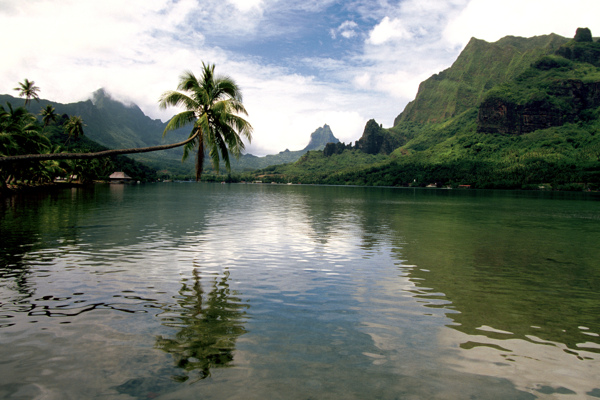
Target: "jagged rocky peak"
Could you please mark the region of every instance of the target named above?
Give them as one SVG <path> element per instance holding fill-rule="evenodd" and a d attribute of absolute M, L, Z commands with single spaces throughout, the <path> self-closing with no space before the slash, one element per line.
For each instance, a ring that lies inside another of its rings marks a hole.
<path fill-rule="evenodd" d="M 103 108 L 117 108 L 119 109 L 124 107 L 126 108 L 135 110 L 138 114 L 143 112 L 135 103 L 117 98 L 109 93 L 105 88 L 101 88 L 92 93 L 91 101 L 96 107 Z"/>
<path fill-rule="evenodd" d="M 577 42 L 593 42 L 592 34 L 590 29 L 588 28 L 578 28 L 575 35 L 574 40 Z"/>
<path fill-rule="evenodd" d="M 324 126 L 317 129 L 311 134 L 311 138 L 309 143 L 303 151 L 317 150 L 322 150 L 327 143 L 338 143 L 339 141 L 333 134 L 330 127 L 326 123 Z"/>
<path fill-rule="evenodd" d="M 91 99 L 92 103 L 96 106 L 103 106 L 105 102 L 116 102 L 116 101 L 104 88 L 100 88 L 92 93 Z"/>

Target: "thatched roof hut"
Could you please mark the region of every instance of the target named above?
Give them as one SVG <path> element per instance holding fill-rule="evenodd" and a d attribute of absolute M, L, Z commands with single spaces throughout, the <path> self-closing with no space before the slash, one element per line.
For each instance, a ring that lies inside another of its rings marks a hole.
<path fill-rule="evenodd" d="M 109 176 L 110 181 L 113 182 L 127 182 L 132 180 L 132 178 L 123 172 L 122 172 L 118 171 L 120 172 L 115 172 Z"/>

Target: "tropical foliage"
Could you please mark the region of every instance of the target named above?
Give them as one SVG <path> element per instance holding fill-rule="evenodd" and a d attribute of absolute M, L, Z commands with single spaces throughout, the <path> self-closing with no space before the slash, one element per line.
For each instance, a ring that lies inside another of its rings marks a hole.
<path fill-rule="evenodd" d="M 177 129 L 191 123 L 194 127 L 187 140 L 173 144 L 113 150 L 98 150 L 86 153 L 80 148 L 75 153 L 64 153 L 60 145 L 52 147 L 35 117 L 22 107 L 14 111 L 9 103 L 9 111 L 2 109 L 2 132 L 0 152 L 0 178 L 4 188 L 7 182 L 23 181 L 23 177 L 17 177 L 15 172 L 24 170 L 24 165 L 32 164 L 43 170 L 45 165 L 59 166 L 54 160 L 62 160 L 62 165 L 70 166 L 71 174 L 87 180 L 92 176 L 91 172 L 103 165 L 107 167 L 109 163 L 96 160 L 104 157 L 135 153 L 144 153 L 184 146 L 184 160 L 192 149 L 197 150 L 196 179 L 199 180 L 203 167 L 203 162 L 206 148 L 213 163 L 213 167 L 218 173 L 220 158 L 224 161 L 226 168 L 230 170 L 229 153 L 238 158 L 244 148 L 242 137 L 251 140 L 252 126 L 239 115 L 247 115 L 238 86 L 230 77 L 214 75 L 215 66 L 204 64 L 202 79 L 198 80 L 190 71 L 182 75 L 177 91 L 166 92 L 160 99 L 160 106 L 164 108 L 171 106 L 182 106 L 187 109 L 171 119 L 164 132 Z M 80 116 L 63 115 L 61 123 L 62 129 L 68 137 L 64 145 L 83 136 L 84 123 Z M 34 82 L 26 79 L 20 86 L 20 94 L 26 98 L 26 105 L 33 98 L 39 100 Z M 54 108 L 49 104 L 41 112 L 44 128 L 50 126 L 57 118 Z M 36 177 L 36 182 L 49 181 L 53 175 L 59 171 L 54 170 L 42 178 Z M 30 148 L 31 144 L 40 144 L 35 149 Z M 91 161 L 63 161 L 65 160 L 93 160 Z M 50 130 L 48 135 L 54 134 Z"/>
<path fill-rule="evenodd" d="M 39 97 L 38 93 L 40 89 L 39 87 L 35 86 L 35 82 L 25 79 L 21 84 L 20 82 L 18 87 L 14 88 L 14 90 L 18 91 L 20 97 L 25 97 L 25 101 L 24 105 L 26 106 L 30 103 L 32 99 L 39 101 Z"/>
<path fill-rule="evenodd" d="M 394 128 L 384 129 L 372 120 L 368 122 L 363 136 L 354 147 L 347 145 L 328 145 L 324 152 L 312 152 L 295 163 L 256 171 L 253 179 L 309 183 L 391 186 L 441 186 L 482 188 L 600 190 L 600 100 L 600 43 L 596 42 L 569 40 L 553 35 L 529 39 L 508 37 L 492 44 L 473 39 L 451 68 L 423 82 L 417 96 L 396 119 Z M 383 157 L 378 160 L 369 160 L 368 155 Z M 386 158 L 391 145 L 396 149 Z"/>
<path fill-rule="evenodd" d="M 169 122 L 164 133 L 189 125 L 193 126 L 189 137 L 194 139 L 185 146 L 183 159 L 187 158 L 190 151 L 195 150 L 197 154 L 196 165 L 196 180 L 199 180 L 202 173 L 205 155 L 207 151 L 212 163 L 213 167 L 218 173 L 220 159 L 222 158 L 228 171 L 231 169 L 229 152 L 238 158 L 245 146 L 241 137 L 251 141 L 252 127 L 241 115 L 248 115 L 243 105 L 241 91 L 233 79 L 229 77 L 215 75 L 215 66 L 203 63 L 202 75 L 199 80 L 192 72 L 187 71 L 182 74 L 176 91 L 169 91 L 164 93 L 161 98 L 159 104 L 162 109 L 171 106 L 182 107 L 186 110 L 174 116 Z"/>
<path fill-rule="evenodd" d="M 25 155 L 60 155 L 67 150 L 65 146 L 65 135 L 70 143 L 69 150 L 82 153 L 108 150 L 83 136 L 84 123 L 81 117 L 57 116 L 51 105 L 41 110 L 42 122 L 38 121 L 36 116 L 23 107 L 14 108 L 9 102 L 5 107 L 0 105 L 0 157 L 9 157 Z M 151 169 L 123 156 L 117 156 L 109 158 L 86 160 L 45 160 L 27 159 L 16 162 L 3 162 L 0 166 L 0 188 L 17 185 L 37 185 L 51 182 L 58 177 L 81 182 L 90 182 L 96 179 L 103 179 L 116 170 L 121 170 L 137 180 L 148 180 L 155 179 L 156 172 Z"/>

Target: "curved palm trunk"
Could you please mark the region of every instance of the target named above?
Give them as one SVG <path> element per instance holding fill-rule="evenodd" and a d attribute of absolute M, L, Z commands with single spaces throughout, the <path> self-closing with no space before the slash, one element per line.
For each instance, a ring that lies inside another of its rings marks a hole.
<path fill-rule="evenodd" d="M 205 157 L 204 148 L 204 144 L 203 139 L 204 138 L 200 137 L 197 154 L 196 167 L 196 181 L 200 181 L 200 179 L 203 169 L 204 155 Z"/>
<path fill-rule="evenodd" d="M 129 154 L 149 152 L 164 150 L 182 146 L 185 145 L 195 139 L 198 135 L 198 132 L 196 134 L 182 142 L 172 144 L 138 148 L 109 150 L 92 153 L 63 153 L 41 154 L 33 154 L 12 156 L 0 157 L 0 163 L 24 161 L 39 161 L 63 159 L 92 159 L 124 154 Z"/>

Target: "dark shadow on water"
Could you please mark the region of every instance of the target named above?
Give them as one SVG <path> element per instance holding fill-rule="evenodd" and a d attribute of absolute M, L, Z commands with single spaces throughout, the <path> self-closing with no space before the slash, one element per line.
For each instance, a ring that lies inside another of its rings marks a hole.
<path fill-rule="evenodd" d="M 196 381 L 207 378 L 212 368 L 229 367 L 234 359 L 235 344 L 238 337 L 246 333 L 243 323 L 248 305 L 243 303 L 236 292 L 231 290 L 229 286 L 229 272 L 226 271 L 222 277 L 215 277 L 210 281 L 201 277 L 199 269 L 194 269 L 192 280 L 184 279 L 175 304 L 165 305 L 164 312 L 160 315 L 163 325 L 176 329 L 176 333 L 169 337 L 157 336 L 155 347 L 172 355 L 176 367 L 182 371 L 180 375 L 172 376 L 175 381 L 184 382 L 189 380 Z M 202 282 L 208 290 L 203 289 Z"/>

